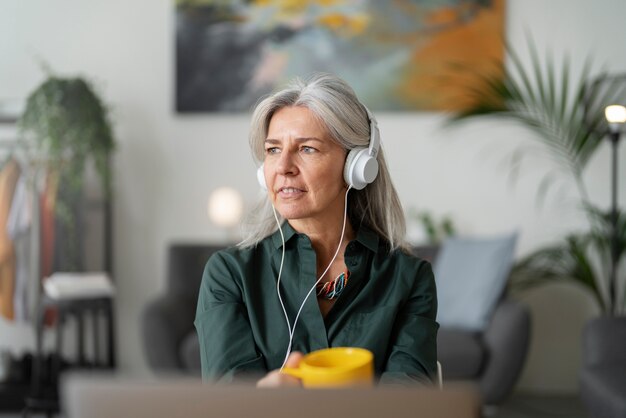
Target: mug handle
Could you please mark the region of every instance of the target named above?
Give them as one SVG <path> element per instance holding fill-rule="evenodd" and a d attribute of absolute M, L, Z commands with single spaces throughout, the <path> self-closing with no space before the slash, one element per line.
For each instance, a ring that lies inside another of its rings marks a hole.
<path fill-rule="evenodd" d="M 300 369 L 299 368 L 285 367 L 284 367 L 281 372 L 282 373 L 290 375 L 297 378 L 302 379 L 303 375 Z"/>

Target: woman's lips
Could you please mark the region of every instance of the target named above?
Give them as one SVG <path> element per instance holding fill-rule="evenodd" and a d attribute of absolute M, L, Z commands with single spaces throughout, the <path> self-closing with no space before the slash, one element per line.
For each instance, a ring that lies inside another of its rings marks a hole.
<path fill-rule="evenodd" d="M 304 190 L 292 187 L 281 187 L 278 192 L 279 196 L 288 198 L 289 197 L 296 197 L 304 193 Z"/>

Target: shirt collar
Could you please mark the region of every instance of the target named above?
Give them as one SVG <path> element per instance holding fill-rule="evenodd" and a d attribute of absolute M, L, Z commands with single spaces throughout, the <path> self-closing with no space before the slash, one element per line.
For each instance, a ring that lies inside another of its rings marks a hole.
<path fill-rule="evenodd" d="M 375 253 L 378 251 L 379 243 L 379 236 L 373 231 L 367 227 L 363 225 L 361 225 L 358 230 L 357 235 L 356 241 L 360 243 L 364 246 L 370 250 Z"/>
<path fill-rule="evenodd" d="M 291 226 L 287 221 L 284 221 L 281 226 L 283 232 L 285 243 L 289 241 L 293 236 L 297 234 L 297 233 Z M 281 231 L 277 230 L 272 234 L 271 239 L 275 249 L 281 248 L 282 242 L 280 232 Z"/>
<path fill-rule="evenodd" d="M 356 241 L 375 253 L 378 251 L 379 242 L 379 238 L 377 234 L 366 226 L 362 225 L 358 228 Z M 298 234 L 289 223 L 285 221 L 282 225 L 282 227 L 285 243 L 287 243 L 293 236 Z M 271 239 L 275 249 L 281 248 L 282 242 L 280 232 L 278 230 L 272 234 Z"/>

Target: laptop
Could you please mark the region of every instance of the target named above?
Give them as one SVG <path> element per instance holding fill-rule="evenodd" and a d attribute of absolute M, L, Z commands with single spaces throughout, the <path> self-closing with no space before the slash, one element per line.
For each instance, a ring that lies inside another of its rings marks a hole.
<path fill-rule="evenodd" d="M 479 418 L 481 405 L 478 393 L 472 386 L 447 387 L 443 390 L 424 388 L 323 389 L 310 390 L 300 389 L 257 389 L 253 386 L 241 386 L 209 385 L 197 380 L 170 377 L 151 380 L 140 380 L 109 376 L 68 374 L 62 382 L 62 413 L 69 418 L 145 417 L 154 418 L 228 418 L 261 417 L 282 418 L 331 418 L 338 417 L 379 418 L 383 417 L 412 418 Z"/>

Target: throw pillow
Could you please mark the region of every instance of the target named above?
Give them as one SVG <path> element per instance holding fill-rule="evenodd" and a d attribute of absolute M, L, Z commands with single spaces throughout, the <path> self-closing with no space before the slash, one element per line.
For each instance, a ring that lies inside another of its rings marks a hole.
<path fill-rule="evenodd" d="M 445 241 L 435 262 L 434 269 L 438 298 L 438 314 L 437 319 L 441 326 L 472 331 L 482 331 L 487 327 L 490 317 L 504 290 L 512 264 L 517 235 L 516 233 L 505 236 L 487 239 L 467 238 L 450 238 Z"/>

